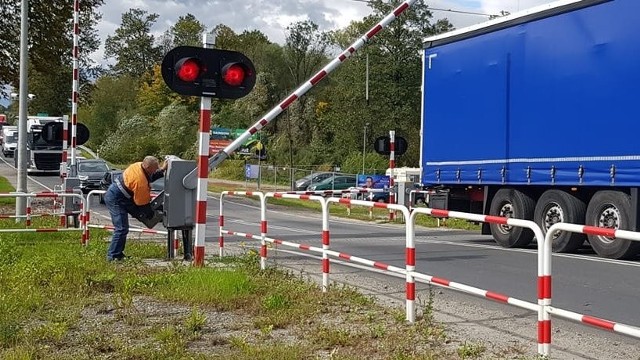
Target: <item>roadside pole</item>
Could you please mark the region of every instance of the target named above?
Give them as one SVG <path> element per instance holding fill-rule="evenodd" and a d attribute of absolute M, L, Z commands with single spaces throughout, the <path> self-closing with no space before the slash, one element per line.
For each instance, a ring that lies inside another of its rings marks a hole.
<path fill-rule="evenodd" d="M 27 123 L 28 79 L 28 70 L 27 66 L 28 62 L 28 0 L 22 0 L 21 5 L 21 21 L 20 44 L 20 62 L 19 66 L 20 70 L 19 83 L 19 111 L 18 134 L 18 143 L 17 154 L 13 155 L 18 157 L 17 172 L 17 191 L 25 193 L 27 192 L 26 150 L 27 146 Z M 19 219 L 26 214 L 26 198 L 19 196 L 16 200 L 16 222 L 20 221 Z"/>

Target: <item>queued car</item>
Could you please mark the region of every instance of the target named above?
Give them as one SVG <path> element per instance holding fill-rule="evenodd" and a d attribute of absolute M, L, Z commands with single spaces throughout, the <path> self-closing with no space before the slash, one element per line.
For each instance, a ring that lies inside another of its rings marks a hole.
<path fill-rule="evenodd" d="M 357 182 L 355 176 L 343 175 L 338 176 L 333 176 L 326 179 L 315 185 L 309 186 L 307 190 L 311 191 L 334 190 L 345 190 L 351 187 L 355 187 Z"/>
<path fill-rule="evenodd" d="M 84 195 L 85 194 L 92 190 L 97 190 L 101 189 L 101 181 L 110 170 L 108 164 L 103 159 L 80 159 L 77 163 L 77 173 L 80 184 L 80 189 Z"/>
<path fill-rule="evenodd" d="M 317 184 L 330 177 L 334 176 L 334 173 L 330 172 L 320 172 L 318 173 L 314 173 L 306 176 L 299 179 L 295 182 L 295 190 L 299 191 L 303 191 L 308 189 L 308 187 Z"/>
<path fill-rule="evenodd" d="M 368 201 L 389 203 L 390 192 L 373 192 L 368 195 L 367 199 Z"/>

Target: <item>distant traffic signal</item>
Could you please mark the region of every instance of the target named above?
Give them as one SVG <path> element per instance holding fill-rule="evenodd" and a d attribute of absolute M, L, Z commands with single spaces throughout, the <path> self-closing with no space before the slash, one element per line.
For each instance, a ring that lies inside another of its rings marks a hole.
<path fill-rule="evenodd" d="M 256 72 L 253 64 L 246 56 L 239 52 L 225 50 L 186 46 L 181 46 L 173 49 L 166 54 L 162 63 L 162 75 L 165 82 L 170 89 L 182 95 L 235 99 L 246 96 L 254 87 L 256 80 Z"/>
<path fill-rule="evenodd" d="M 374 150 L 378 153 L 382 155 L 390 155 L 390 136 L 381 136 L 375 139 L 374 146 Z M 394 145 L 394 155 L 397 156 L 403 155 L 406 151 L 408 147 L 408 144 L 405 138 L 396 135 Z"/>
<path fill-rule="evenodd" d="M 64 131 L 63 126 L 63 122 L 47 122 L 42 128 L 41 135 L 41 139 L 47 143 L 51 145 L 59 146 L 62 145 Z M 82 145 L 86 143 L 89 139 L 90 135 L 89 129 L 85 125 L 81 123 L 76 123 L 76 145 Z M 69 143 L 71 140 L 71 126 L 69 126 L 68 133 L 69 134 L 68 139 Z"/>

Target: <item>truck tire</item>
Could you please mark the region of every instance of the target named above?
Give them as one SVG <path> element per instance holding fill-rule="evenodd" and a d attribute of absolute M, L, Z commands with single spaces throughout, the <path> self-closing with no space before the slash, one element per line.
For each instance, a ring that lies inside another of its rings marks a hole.
<path fill-rule="evenodd" d="M 492 199 L 490 207 L 490 215 L 529 220 L 533 219 L 535 203 L 530 196 L 520 191 L 513 189 L 500 189 Z M 523 247 L 529 244 L 533 239 L 534 233 L 529 229 L 497 224 L 490 224 L 491 233 L 495 241 L 501 246 L 510 248 L 515 247 Z"/>
<path fill-rule="evenodd" d="M 550 227 L 556 223 L 561 222 L 575 224 L 585 224 L 586 205 L 583 201 L 564 191 L 560 190 L 546 190 L 538 200 L 535 209 L 534 216 L 534 220 L 540 227 L 545 235 Z M 587 238 L 584 234 L 562 231 L 553 235 L 552 242 L 552 246 L 553 252 L 572 252 L 579 248 Z"/>
<path fill-rule="evenodd" d="M 586 214 L 586 225 L 608 228 L 628 230 L 629 229 L 631 214 L 631 199 L 629 195 L 619 191 L 606 190 L 596 192 L 589 202 Z M 596 235 L 588 235 L 588 239 L 592 247 L 597 254 L 602 257 L 616 259 L 626 259 L 634 257 L 640 250 L 640 242 L 621 239 L 613 239 L 608 237 Z"/>

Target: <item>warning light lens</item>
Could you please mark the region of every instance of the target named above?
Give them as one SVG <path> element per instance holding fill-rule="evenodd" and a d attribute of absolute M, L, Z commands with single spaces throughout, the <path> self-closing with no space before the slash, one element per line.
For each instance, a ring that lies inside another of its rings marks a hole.
<path fill-rule="evenodd" d="M 246 74 L 245 68 L 241 64 L 236 63 L 230 64 L 224 67 L 223 72 L 223 81 L 227 84 L 231 86 L 240 86 L 244 81 Z"/>
<path fill-rule="evenodd" d="M 194 58 L 188 58 L 182 60 L 177 63 L 176 68 L 177 77 L 181 80 L 187 82 L 192 82 L 196 80 L 200 75 L 202 71 L 202 67 L 201 62 Z"/>

